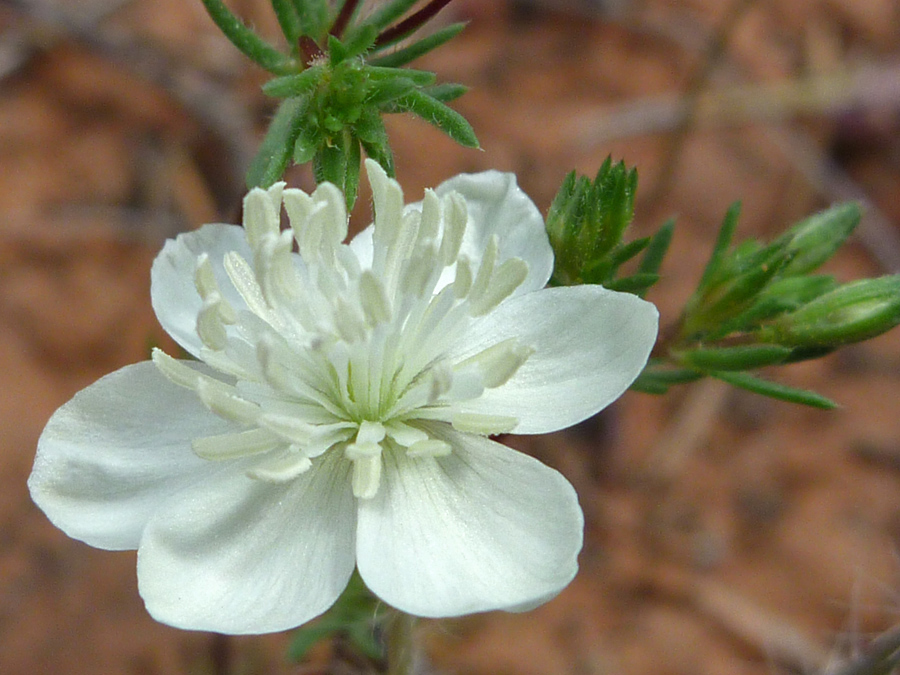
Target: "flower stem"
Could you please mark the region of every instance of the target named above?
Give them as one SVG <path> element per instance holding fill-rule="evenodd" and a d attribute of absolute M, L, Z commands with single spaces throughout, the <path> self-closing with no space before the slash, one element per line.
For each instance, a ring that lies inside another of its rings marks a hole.
<path fill-rule="evenodd" d="M 386 627 L 386 641 L 388 666 L 387 675 L 412 675 L 415 648 L 414 633 L 416 618 L 410 615 L 397 611 Z"/>

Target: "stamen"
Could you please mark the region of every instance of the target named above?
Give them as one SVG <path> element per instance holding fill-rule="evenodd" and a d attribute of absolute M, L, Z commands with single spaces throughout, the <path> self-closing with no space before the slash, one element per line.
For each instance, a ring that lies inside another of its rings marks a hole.
<path fill-rule="evenodd" d="M 424 194 L 421 213 L 421 220 L 420 224 L 417 244 L 421 244 L 435 240 L 438 234 L 440 225 L 442 218 L 442 203 L 433 190 L 427 189 Z"/>
<path fill-rule="evenodd" d="M 444 441 L 429 438 L 429 439 L 417 442 L 408 448 L 407 455 L 414 458 L 425 457 L 438 457 L 450 455 L 452 451 L 452 446 L 448 443 Z"/>
<path fill-rule="evenodd" d="M 424 431 L 399 421 L 393 420 L 386 424 L 387 435 L 399 445 L 405 447 L 410 447 L 416 443 L 427 440 L 429 438 L 428 434 Z"/>
<path fill-rule="evenodd" d="M 199 372 L 185 363 L 175 359 L 158 348 L 153 348 L 151 355 L 151 359 L 162 374 L 170 381 L 175 384 L 195 391 L 202 380 L 208 380 L 213 381 L 213 378 Z"/>
<path fill-rule="evenodd" d="M 458 299 L 462 299 L 468 294 L 472 287 L 473 280 L 471 268 L 471 265 L 468 259 L 464 257 L 460 257 L 457 261 L 453 286 L 454 296 Z"/>
<path fill-rule="evenodd" d="M 458 258 L 468 219 L 466 203 L 458 193 L 452 192 L 444 197 L 444 230 L 439 254 L 443 266 L 450 266 Z"/>
<path fill-rule="evenodd" d="M 248 477 L 255 479 L 273 483 L 285 483 L 308 471 L 312 465 L 310 458 L 306 456 L 297 448 L 292 447 L 282 453 L 265 460 L 247 472 Z"/>
<path fill-rule="evenodd" d="M 254 272 L 249 263 L 237 252 L 232 251 L 227 253 L 224 258 L 224 267 L 234 287 L 243 299 L 250 311 L 265 320 L 270 322 L 272 313 L 264 297 Z"/>
<path fill-rule="evenodd" d="M 489 287 L 482 293 L 477 296 L 473 293 L 470 299 L 470 314 L 476 317 L 486 314 L 495 308 L 515 291 L 527 277 L 528 269 L 527 263 L 518 258 L 511 258 L 502 263 L 492 276 Z"/>
<path fill-rule="evenodd" d="M 360 303 L 369 325 L 372 329 L 381 323 L 390 321 L 391 317 L 390 303 L 385 293 L 383 285 L 369 270 L 361 274 L 359 281 L 359 291 Z"/>
<path fill-rule="evenodd" d="M 461 373 L 475 368 L 480 374 L 484 387 L 489 388 L 498 387 L 506 383 L 534 352 L 533 348 L 521 345 L 516 338 L 511 338 L 492 346 L 459 363 L 454 367 L 454 371 Z"/>
<path fill-rule="evenodd" d="M 485 435 L 494 435 L 511 432 L 518 424 L 518 418 L 507 416 L 491 415 L 469 412 L 455 412 L 451 418 L 451 424 L 457 431 Z"/>
<path fill-rule="evenodd" d="M 353 462 L 352 482 L 353 495 L 360 499 L 371 499 L 376 495 L 379 487 L 382 470 L 382 459 L 380 455 L 368 457 L 361 457 Z"/>
<path fill-rule="evenodd" d="M 224 301 L 218 293 L 214 292 L 206 297 L 198 314 L 196 324 L 197 333 L 201 341 L 205 346 L 214 351 L 220 351 L 225 349 L 228 343 L 227 334 L 222 308 Z"/>
<path fill-rule="evenodd" d="M 258 454 L 272 450 L 284 443 L 265 429 L 255 428 L 247 431 L 197 438 L 192 441 L 192 449 L 198 457 L 209 460 L 218 461 L 233 459 Z"/>
<path fill-rule="evenodd" d="M 219 302 L 219 308 L 223 322 L 228 324 L 232 324 L 236 322 L 236 314 L 232 306 L 223 298 L 208 254 L 204 252 L 198 256 L 195 271 L 195 285 L 201 298 L 206 301 L 209 298 L 217 298 Z"/>
<path fill-rule="evenodd" d="M 365 159 L 365 165 L 372 191 L 375 216 L 375 223 L 373 237 L 374 251 L 373 270 L 377 273 L 383 271 L 384 267 L 385 257 L 394 244 L 401 226 L 403 206 L 403 194 L 399 184 L 389 178 L 383 168 L 375 160 Z"/>
<path fill-rule="evenodd" d="M 243 202 L 243 224 L 247 234 L 248 243 L 255 250 L 264 236 L 268 234 L 277 234 L 280 229 L 280 211 L 282 195 L 285 183 L 280 182 L 273 185 L 267 191 L 256 187 L 248 193 Z"/>
<path fill-rule="evenodd" d="M 260 415 L 260 407 L 256 404 L 241 398 L 233 393 L 233 388 L 210 378 L 197 382 L 196 391 L 202 402 L 214 413 L 227 419 L 246 424 L 254 424 Z"/>
<path fill-rule="evenodd" d="M 486 246 L 476 275 L 469 293 L 469 297 L 470 301 L 476 301 L 488 291 L 490 286 L 492 276 L 498 253 L 499 242 L 497 236 L 493 235 L 488 242 Z"/>

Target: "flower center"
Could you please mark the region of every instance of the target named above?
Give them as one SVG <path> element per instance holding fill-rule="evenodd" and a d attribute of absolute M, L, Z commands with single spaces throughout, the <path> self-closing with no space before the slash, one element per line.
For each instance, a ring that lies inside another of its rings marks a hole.
<path fill-rule="evenodd" d="M 229 251 L 222 260 L 225 275 L 218 278 L 209 256 L 199 255 L 193 280 L 202 302 L 195 327 L 203 345 L 198 356 L 226 378 L 154 351 L 153 359 L 163 374 L 176 384 L 193 389 L 211 411 L 240 425 L 236 432 L 193 440 L 194 453 L 209 460 L 226 460 L 253 457 L 248 475 L 257 479 L 282 482 L 306 472 L 325 451 L 340 451 L 353 465 L 353 492 L 359 499 L 375 496 L 380 484 L 384 451 L 412 458 L 446 456 L 453 448 L 429 432 L 437 424 L 449 424 L 459 431 L 489 435 L 511 431 L 517 419 L 467 412 L 462 405 L 509 381 L 533 350 L 512 338 L 460 357 L 457 347 L 467 328 L 510 296 L 527 276 L 527 264 L 517 257 L 501 261 L 497 237 L 487 240 L 477 268 L 461 251 L 468 218 L 465 201 L 455 192 L 442 197 L 427 191 L 420 209 L 404 209 L 401 188 L 373 162 L 367 163 L 375 204 L 375 225 L 352 245 L 341 244 L 348 231 L 343 197 L 336 187 L 324 183 L 311 195 L 277 185 L 267 191 L 253 190 L 244 201 L 244 225 L 251 256 Z M 294 229 L 279 229 L 282 202 Z M 221 292 L 224 278 L 237 294 Z M 246 308 L 235 309 L 238 296 Z"/>

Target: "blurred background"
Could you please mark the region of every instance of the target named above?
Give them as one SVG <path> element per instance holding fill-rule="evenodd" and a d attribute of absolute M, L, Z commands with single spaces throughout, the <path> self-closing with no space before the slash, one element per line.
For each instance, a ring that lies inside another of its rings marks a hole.
<path fill-rule="evenodd" d="M 77 391 L 111 370 L 147 357 L 149 344 L 170 345 L 149 308 L 149 266 L 165 238 L 212 221 L 237 222 L 245 169 L 274 106 L 258 90 L 265 77 L 217 33 L 198 0 L 0 0 L 0 637 L 0 673 L 125 674 L 363 673 L 324 644 L 305 666 L 285 662 L 288 635 L 229 639 L 157 625 L 145 612 L 136 589 L 134 553 L 99 552 L 64 536 L 32 505 L 25 486 L 39 433 L 50 414 Z M 824 359 L 767 373 L 793 385 L 815 389 L 843 404 L 836 412 L 811 410 L 700 382 L 660 398 L 631 392 L 603 415 L 562 434 L 508 441 L 562 471 L 578 490 L 588 523 L 579 577 L 558 599 L 527 615 L 490 614 L 423 625 L 430 672 L 481 675 L 745 675 L 840 672 L 845 658 L 861 655 L 871 640 L 900 621 L 900 340 L 896 332 Z M 670 215 L 678 218 L 673 249 L 650 296 L 670 324 L 697 281 L 722 215 L 734 199 L 745 203 L 738 237 L 772 237 L 801 217 L 840 200 L 859 199 L 867 211 L 862 227 L 827 270 L 843 281 L 900 270 L 900 2 L 890 0 L 454 0 L 439 20 L 472 20 L 462 36 L 418 65 L 474 88 L 454 105 L 472 121 L 484 151 L 464 150 L 414 118 L 389 118 L 400 180 L 410 201 L 455 173 L 493 168 L 511 171 L 544 212 L 569 169 L 593 174 L 608 154 L 637 166 L 641 178 L 634 235 L 650 234 Z M 274 40 L 278 28 L 264 0 L 229 0 L 231 8 Z M 353 229 L 367 225 L 370 209 L 365 193 L 353 214 Z M 310 189 L 310 174 L 293 169 L 289 182 Z"/>

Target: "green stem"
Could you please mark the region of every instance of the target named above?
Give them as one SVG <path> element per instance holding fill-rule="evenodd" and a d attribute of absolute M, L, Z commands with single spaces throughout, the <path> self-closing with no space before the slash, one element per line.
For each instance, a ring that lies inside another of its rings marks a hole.
<path fill-rule="evenodd" d="M 386 629 L 386 639 L 388 666 L 387 675 L 412 675 L 413 659 L 415 650 L 414 633 L 416 618 L 410 615 L 397 611 L 394 616 L 389 622 Z"/>

